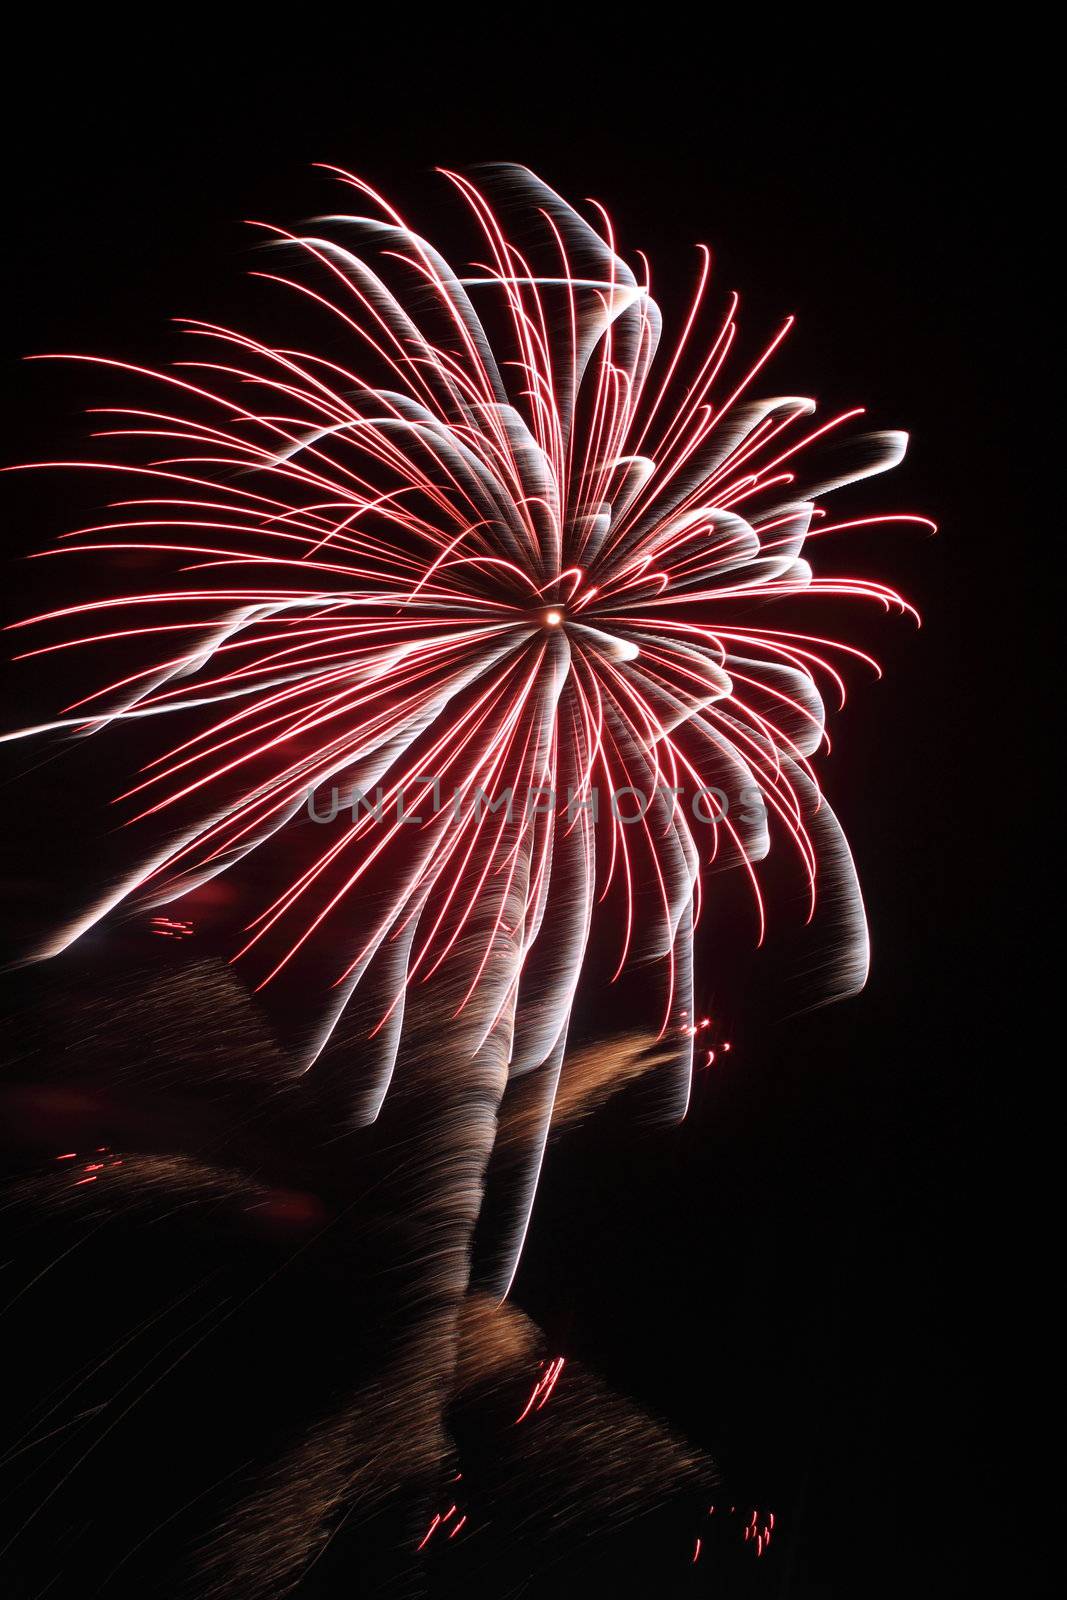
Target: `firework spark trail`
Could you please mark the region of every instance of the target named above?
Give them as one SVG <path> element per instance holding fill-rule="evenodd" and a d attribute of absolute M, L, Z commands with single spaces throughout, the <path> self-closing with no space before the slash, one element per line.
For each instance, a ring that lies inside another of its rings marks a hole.
<path fill-rule="evenodd" d="M 819 881 L 831 887 L 842 930 L 837 992 L 861 986 L 868 962 L 863 910 L 848 846 L 818 787 L 811 759 L 827 741 L 820 681 L 844 695 L 840 664 L 865 654 L 822 636 L 752 622 L 762 603 L 838 597 L 911 610 L 894 590 L 868 579 L 816 574 L 801 554 L 809 538 L 920 517 L 826 519 L 820 497 L 899 462 L 905 434 L 854 434 L 855 409 L 814 424 L 811 399 L 752 397 L 792 319 L 748 365 L 738 360 L 737 296 L 709 339 L 703 332 L 711 269 L 707 249 L 681 336 L 658 364 L 661 318 L 648 279 L 625 263 L 604 212 L 591 224 L 525 168 L 497 167 L 482 182 L 446 173 L 477 228 L 480 262 L 460 272 L 360 178 L 330 168 L 356 201 L 356 213 L 319 219 L 316 232 L 267 231 L 287 270 L 264 273 L 329 323 L 320 351 L 276 346 L 204 321 L 186 324 L 202 353 L 164 372 L 102 361 L 158 391 L 158 403 L 103 409 L 100 436 L 128 455 L 78 463 L 129 483 L 101 521 L 65 534 L 56 553 L 148 554 L 172 574 L 162 586 L 62 607 L 28 620 L 60 632 L 25 655 L 116 645 L 143 650 L 142 665 L 84 694 L 44 727 L 84 736 L 171 717 L 178 739 L 146 762 L 128 794 L 138 827 L 167 823 L 167 841 L 39 954 L 56 954 L 124 901 L 162 908 L 276 840 L 277 887 L 248 925 L 240 953 L 258 986 L 285 979 L 324 992 L 311 1064 L 360 985 L 376 996 L 353 1116 L 376 1117 L 395 1068 L 409 986 L 446 974 L 470 1050 L 505 1036 L 512 1077 L 538 1069 L 558 1080 L 573 999 L 600 904 L 620 905 L 617 976 L 635 959 L 657 959 L 666 971 L 660 1038 L 675 1039 L 675 1112 L 684 1113 L 692 1067 L 692 941 L 707 866 L 741 865 L 753 885 L 760 938 L 765 918 L 755 866 L 777 830 L 794 846 L 814 914 Z M 309 791 L 343 780 L 349 792 L 384 796 L 384 818 L 361 812 L 325 831 L 293 828 Z M 759 797 L 759 807 L 699 816 L 682 798 L 706 786 Z M 592 815 L 600 791 L 650 797 L 644 816 Z M 501 1284 L 510 1281 L 545 1137 L 531 1140 L 535 1160 Z M 434 782 L 451 803 L 407 827 L 395 807 L 420 816 Z M 515 820 L 475 802 L 509 791 L 518 798 Z M 522 238 L 505 230 L 504 216 L 522 216 Z M 555 1091 L 540 1096 L 546 1132 Z"/>

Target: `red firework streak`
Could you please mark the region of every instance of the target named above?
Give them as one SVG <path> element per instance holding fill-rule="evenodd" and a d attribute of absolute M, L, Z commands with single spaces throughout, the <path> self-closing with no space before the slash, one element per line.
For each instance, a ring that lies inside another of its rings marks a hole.
<path fill-rule="evenodd" d="M 694 1050 L 692 946 L 706 868 L 736 865 L 752 882 L 757 941 L 765 925 L 756 867 L 777 832 L 794 848 L 813 914 L 821 884 L 832 892 L 841 941 L 836 993 L 862 986 L 868 962 L 864 913 L 847 844 L 819 790 L 811 758 L 827 744 L 822 688 L 844 697 L 843 663 L 876 665 L 864 651 L 794 626 L 765 627 L 770 607 L 830 598 L 910 611 L 894 590 L 865 578 L 815 573 L 802 551 L 876 523 L 932 524 L 911 514 L 828 517 L 825 496 L 900 461 L 905 434 L 859 432 L 860 408 L 816 420 L 810 398 L 756 396 L 792 317 L 751 357 L 739 357 L 738 296 L 710 311 L 711 253 L 703 246 L 689 310 L 665 350 L 647 260 L 628 265 L 599 204 L 585 218 L 525 168 L 494 167 L 478 180 L 446 172 L 477 238 L 474 264 L 457 270 L 365 181 L 332 168 L 354 213 L 320 219 L 314 231 L 265 230 L 280 271 L 257 274 L 283 287 L 326 331 L 318 348 L 298 348 L 288 325 L 275 344 L 200 320 L 185 325 L 196 353 L 163 372 L 103 359 L 149 398 L 99 411 L 106 448 L 96 460 L 35 465 L 90 467 L 121 488 L 101 519 L 63 535 L 55 552 L 149 564 L 166 577 L 146 592 L 131 586 L 27 619 L 49 635 L 23 654 L 123 652 L 123 670 L 71 702 L 54 721 L 7 737 L 63 730 L 81 738 L 140 727 L 137 779 L 120 798 L 144 841 L 131 874 L 37 954 L 54 955 L 124 902 L 183 913 L 181 898 L 255 853 L 275 874 L 236 951 L 256 984 L 322 985 L 314 1061 L 361 982 L 376 995 L 365 1060 L 365 1117 L 375 1117 L 390 1082 L 410 986 L 448 973 L 459 1013 L 476 1006 L 481 1036 L 508 1031 L 512 1072 L 559 1071 L 576 987 L 602 903 L 611 896 L 616 978 L 636 958 L 661 964 L 660 1031 L 680 1040 L 675 1113 L 684 1115 Z M 308 793 L 374 796 L 324 827 L 304 827 Z M 172 733 L 144 760 L 144 739 L 171 718 Z M 185 919 L 154 927 L 181 937 Z"/>
<path fill-rule="evenodd" d="M 562 1373 L 565 1363 L 565 1358 L 561 1356 L 551 1361 L 535 1385 L 523 1409 L 516 1419 L 516 1425 L 523 1422 L 532 1411 L 542 1409 L 548 1401 Z"/>
<path fill-rule="evenodd" d="M 750 1548 L 757 1559 L 762 1557 L 769 1550 L 775 1529 L 775 1513 L 763 1512 L 756 1508 L 747 1514 L 742 1514 L 741 1540 L 746 1547 Z M 698 1535 L 690 1564 L 695 1564 L 700 1560 L 704 1542 Z M 737 1506 L 723 1508 L 728 1519 L 737 1516 Z M 717 1509 L 714 1504 L 708 1507 L 707 1517 L 715 1517 Z"/>

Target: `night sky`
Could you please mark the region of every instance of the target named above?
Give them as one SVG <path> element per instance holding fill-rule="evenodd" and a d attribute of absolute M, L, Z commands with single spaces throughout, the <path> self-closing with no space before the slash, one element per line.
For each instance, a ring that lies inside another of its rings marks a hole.
<path fill-rule="evenodd" d="M 425 223 L 449 209 L 430 169 L 499 158 L 526 162 L 572 200 L 595 195 L 615 217 L 623 250 L 647 250 L 666 315 L 682 312 L 696 239 L 713 246 L 719 291 L 741 290 L 743 323 L 758 337 L 792 311 L 800 324 L 770 383 L 778 393 L 814 392 L 825 406 L 864 403 L 875 427 L 905 427 L 913 439 L 905 465 L 849 502 L 927 513 L 942 530 L 878 528 L 850 546 L 854 570 L 890 581 L 920 607 L 924 627 L 865 608 L 848 613 L 842 634 L 881 659 L 881 683 L 858 671 L 821 775 L 855 853 L 873 932 L 873 976 L 858 999 L 813 1010 L 797 905 L 776 906 L 770 946 L 756 955 L 740 897 L 731 936 L 708 938 L 697 989 L 715 1041 L 732 1044 L 698 1080 L 693 1109 L 681 1130 L 648 1129 L 633 1092 L 551 1150 L 515 1298 L 549 1339 L 718 1459 L 739 1497 L 778 1510 L 783 1538 L 744 1592 L 772 1596 L 965 1595 L 1002 1543 L 1016 1577 L 1041 1540 L 1006 1504 L 1033 1476 L 996 1442 L 999 1379 L 1011 1378 L 1010 1411 L 1029 1408 L 997 1334 L 1027 1272 L 1012 1222 L 1005 1082 L 1021 1072 L 1010 974 L 1031 934 L 1017 909 L 1019 741 L 1028 672 L 1021 656 L 1024 570 L 1041 531 L 1027 512 L 1026 412 L 1045 333 L 1035 306 L 1034 225 L 1018 183 L 1041 148 L 1011 46 L 948 59 L 903 39 L 885 55 L 874 32 L 839 60 L 774 36 L 771 16 L 758 52 L 688 42 L 671 29 L 596 53 L 538 45 L 538 66 L 515 66 L 521 47 L 418 46 L 414 63 L 384 39 L 342 45 L 322 19 L 309 45 L 194 41 L 195 28 L 122 52 L 96 32 L 57 59 L 51 43 L 24 64 L 35 88 L 18 110 L 5 106 L 4 458 L 76 453 L 93 378 L 19 360 L 45 350 L 93 351 L 158 362 L 176 349 L 168 318 L 186 313 L 239 323 L 251 248 L 243 217 L 292 222 L 334 205 L 315 160 L 357 169 Z M 99 814 L 51 773 L 4 789 L 13 953 L 56 907 L 92 850 Z M 5 549 L 16 559 L 71 524 L 70 485 L 33 478 L 5 492 Z M 48 703 L 50 678 L 10 669 L 7 726 Z M 12 617 L 34 606 L 44 578 L 12 559 Z M 665 1594 L 714 1591 L 653 1565 L 647 1578 Z M 621 1021 L 591 1005 L 579 1020 L 589 1038 Z"/>

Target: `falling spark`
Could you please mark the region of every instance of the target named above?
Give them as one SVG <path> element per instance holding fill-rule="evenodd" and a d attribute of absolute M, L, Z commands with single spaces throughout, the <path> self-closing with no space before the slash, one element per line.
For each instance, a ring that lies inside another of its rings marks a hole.
<path fill-rule="evenodd" d="M 565 1362 L 562 1356 L 550 1363 L 543 1375 L 535 1385 L 523 1410 L 516 1419 L 516 1425 L 524 1421 L 531 1411 L 542 1409 L 550 1397 L 562 1372 Z"/>

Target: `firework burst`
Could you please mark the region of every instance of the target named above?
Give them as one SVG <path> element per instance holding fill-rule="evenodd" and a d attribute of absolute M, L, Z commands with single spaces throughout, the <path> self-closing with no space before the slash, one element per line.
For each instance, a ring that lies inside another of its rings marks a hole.
<path fill-rule="evenodd" d="M 116 456 L 77 464 L 120 476 L 124 488 L 102 520 L 64 536 L 60 549 L 149 558 L 165 579 L 31 618 L 60 633 L 26 654 L 118 645 L 140 653 L 134 668 L 88 691 L 42 728 L 87 737 L 129 725 L 175 729 L 121 799 L 147 839 L 137 869 L 46 947 L 53 955 L 122 903 L 168 908 L 254 853 L 269 884 L 236 953 L 259 987 L 287 979 L 322 991 L 308 1064 L 320 1057 L 357 989 L 367 1024 L 354 1101 L 360 1120 L 378 1114 L 395 1066 L 412 986 L 444 984 L 462 1052 L 502 1040 L 509 1075 L 544 1074 L 532 1169 L 546 1136 L 576 989 L 598 917 L 616 943 L 615 976 L 639 959 L 662 967 L 660 1038 L 673 1043 L 677 1114 L 685 1107 L 693 1049 L 693 934 L 709 867 L 737 866 L 751 878 L 759 938 L 764 915 L 756 867 L 776 831 L 794 848 L 814 908 L 821 884 L 833 888 L 842 933 L 837 992 L 862 984 L 868 959 L 862 905 L 845 839 L 819 791 L 811 759 L 826 742 L 823 689 L 843 694 L 840 666 L 864 653 L 793 627 L 766 627 L 767 603 L 833 596 L 909 610 L 893 589 L 863 579 L 814 573 L 803 553 L 810 539 L 904 516 L 829 519 L 821 501 L 833 490 L 898 463 L 906 435 L 855 432 L 858 409 L 817 421 L 812 399 L 754 395 L 791 322 L 787 320 L 754 361 L 739 361 L 736 295 L 712 323 L 706 248 L 685 322 L 664 349 L 647 263 L 628 266 L 600 207 L 587 220 L 526 169 L 500 167 L 478 181 L 446 173 L 478 232 L 478 260 L 459 271 L 360 178 L 334 173 L 358 205 L 300 235 L 270 229 L 279 282 L 328 327 L 317 349 L 276 346 L 203 321 L 187 325 L 200 353 L 163 372 L 105 362 L 154 387 L 157 400 L 104 413 Z M 329 818 L 329 828 L 308 822 L 308 794 Z"/>

